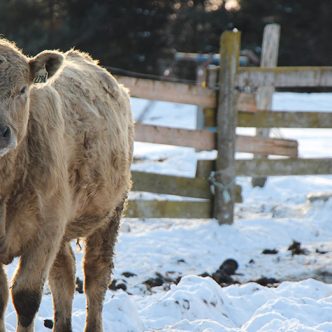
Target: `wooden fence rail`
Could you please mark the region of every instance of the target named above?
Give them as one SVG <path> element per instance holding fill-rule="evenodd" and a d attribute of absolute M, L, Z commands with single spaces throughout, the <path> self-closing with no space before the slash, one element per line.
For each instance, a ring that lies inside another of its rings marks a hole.
<path fill-rule="evenodd" d="M 332 87 L 332 67 L 279 67 L 271 68 L 249 67 L 247 68 L 240 68 L 237 76 L 236 85 L 242 87 L 246 86 L 254 88 L 260 86 L 283 87 Z"/>
<path fill-rule="evenodd" d="M 332 112 L 304 111 L 281 111 L 259 110 L 259 112 L 251 112 L 239 110 L 238 112 L 237 125 L 239 127 L 273 128 L 315 128 L 328 129 L 332 128 Z M 215 110 L 209 109 L 204 112 L 205 119 L 204 121 L 207 127 L 216 127 Z"/>
<path fill-rule="evenodd" d="M 253 176 L 257 177 L 278 176 L 307 175 L 321 175 L 332 174 L 332 158 L 291 158 L 287 159 L 276 159 L 236 160 L 235 169 L 237 176 Z M 204 177 L 208 178 L 212 171 L 216 170 L 215 160 L 198 160 L 197 165 L 197 176 L 202 178 Z"/>
<path fill-rule="evenodd" d="M 208 183 L 205 179 L 201 178 L 194 178 L 174 176 L 158 174 L 136 171 L 132 171 L 133 189 L 135 191 L 143 191 L 155 193 L 174 195 L 196 198 L 203 198 L 207 199 L 211 198 L 211 193 L 210 188 Z"/>
<path fill-rule="evenodd" d="M 255 89 L 262 86 L 273 87 L 332 87 L 332 67 L 305 67 L 288 66 L 284 67 L 243 67 L 239 68 L 236 83 L 236 87 L 246 87 Z M 220 67 L 215 67 L 210 69 L 210 71 L 220 71 Z"/>
<path fill-rule="evenodd" d="M 121 76 L 116 76 L 118 81 L 129 89 L 132 97 L 136 97 L 155 100 L 198 105 L 204 107 L 215 107 L 216 103 L 216 96 L 214 91 L 210 89 L 199 87 L 201 86 L 187 84 L 153 80 L 147 79 L 143 79 Z"/>
<path fill-rule="evenodd" d="M 332 174 L 332 158 L 312 159 L 301 158 L 299 159 L 291 159 L 275 160 L 271 159 L 267 160 L 241 160 L 237 162 L 236 167 L 236 173 L 240 176 L 278 176 L 301 175 L 319 175 Z"/>
<path fill-rule="evenodd" d="M 238 117 L 238 127 L 243 127 L 276 128 L 332 128 L 332 112 L 319 112 L 277 111 L 260 111 L 256 113 L 248 112 L 241 112 L 240 110 Z"/>
<path fill-rule="evenodd" d="M 197 85 L 154 80 L 137 78 L 122 76 L 115 76 L 118 81 L 129 89 L 132 97 L 171 102 L 197 105 L 204 108 L 216 108 L 217 99 L 215 90 L 210 88 L 204 88 Z M 248 98 L 247 94 L 243 93 L 239 97 L 236 108 L 247 111 L 255 111 L 256 109 L 252 100 Z"/>
<path fill-rule="evenodd" d="M 208 130 L 194 130 L 157 126 L 152 125 L 136 124 L 135 129 L 135 139 L 136 141 L 170 145 L 189 147 L 201 150 L 212 150 L 217 149 L 216 142 L 216 133 Z M 297 141 L 293 140 L 253 137 L 254 136 L 237 135 L 236 140 L 236 148 L 237 152 L 248 153 L 258 153 L 294 157 L 298 156 L 298 145 Z"/>
<path fill-rule="evenodd" d="M 133 191 L 138 191 L 172 195 L 188 197 L 192 198 L 211 199 L 213 195 L 212 196 L 210 185 L 203 176 L 194 178 L 175 176 L 144 172 L 140 171 L 132 171 Z M 237 202 L 242 202 L 241 190 L 241 186 L 236 186 L 235 189 Z"/>
<path fill-rule="evenodd" d="M 212 217 L 212 200 L 196 201 L 180 201 L 158 200 L 129 200 L 127 210 L 125 214 L 127 218 L 181 218 L 185 219 L 194 218 L 199 218 L 206 219 Z"/>

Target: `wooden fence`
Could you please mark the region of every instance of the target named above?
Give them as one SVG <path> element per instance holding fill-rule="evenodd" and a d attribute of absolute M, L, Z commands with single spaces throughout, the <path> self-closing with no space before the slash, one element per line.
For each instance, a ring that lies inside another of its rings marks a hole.
<path fill-rule="evenodd" d="M 262 177 L 280 175 L 332 174 L 332 158 L 314 159 L 297 158 L 293 156 L 289 159 L 273 159 L 235 160 L 235 151 L 234 139 L 236 127 L 245 127 L 268 128 L 276 127 L 289 128 L 332 128 L 332 113 L 324 112 L 276 112 L 269 109 L 258 109 L 256 113 L 239 112 L 235 106 L 239 91 L 248 91 L 253 93 L 262 88 L 293 87 L 332 87 L 332 67 L 261 67 L 239 68 L 238 63 L 238 53 L 240 42 L 240 32 L 225 32 L 221 39 L 221 53 L 222 59 L 219 71 L 219 106 L 217 111 L 215 124 L 218 129 L 218 156 L 215 163 L 200 161 L 200 167 L 204 169 L 199 174 L 207 174 L 216 169 L 216 184 L 215 208 L 214 213 L 220 223 L 232 223 L 234 207 L 234 185 L 236 176 L 247 176 Z M 264 156 L 271 153 L 257 153 Z M 234 144 L 229 143 L 230 138 Z"/>
<path fill-rule="evenodd" d="M 215 217 L 221 223 L 233 223 L 234 203 L 241 201 L 241 190 L 235 183 L 236 176 L 262 177 L 280 175 L 332 174 L 332 158 L 314 159 L 306 159 L 298 158 L 298 143 L 293 140 L 270 138 L 265 135 L 249 136 L 235 135 L 236 127 L 271 128 L 275 127 L 292 128 L 332 128 L 332 113 L 322 112 L 302 112 L 270 111 L 270 109 L 253 109 L 252 97 L 258 93 L 262 87 L 274 88 L 279 87 L 332 87 L 332 67 L 239 67 L 240 32 L 225 32 L 221 39 L 221 66 L 210 73 L 217 81 L 214 87 L 203 88 L 199 86 L 125 77 L 117 77 L 119 81 L 129 88 L 132 96 L 142 98 L 198 105 L 204 109 L 205 126 L 215 128 L 214 132 L 209 129 L 192 130 L 140 124 L 136 124 L 135 141 L 190 147 L 202 150 L 218 150 L 217 161 L 198 161 L 196 178 L 190 178 L 133 171 L 133 190 L 188 197 L 180 201 L 156 200 L 129 200 L 128 217 L 210 218 Z M 235 160 L 235 152 L 246 152 L 261 156 L 275 155 L 283 156 L 283 159 L 256 158 L 251 160 Z"/>

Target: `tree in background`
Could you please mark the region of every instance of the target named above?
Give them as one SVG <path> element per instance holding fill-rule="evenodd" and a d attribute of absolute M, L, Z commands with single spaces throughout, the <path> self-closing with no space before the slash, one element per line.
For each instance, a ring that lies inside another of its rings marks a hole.
<path fill-rule="evenodd" d="M 158 72 L 158 59 L 168 55 L 170 48 L 170 39 L 166 31 L 167 25 L 174 8 L 174 1 L 138 0 L 32 0 L 22 1 L 16 0 L 8 1 L 0 0 L 0 34 L 9 39 L 14 41 L 28 53 L 33 54 L 47 48 L 58 48 L 64 50 L 75 47 L 90 53 L 101 61 L 103 65 L 108 65 L 141 72 Z"/>
<path fill-rule="evenodd" d="M 9 39 L 14 41 L 29 54 L 33 55 L 44 49 L 57 48 L 64 50 L 74 47 L 88 52 L 94 57 L 100 59 L 102 65 L 116 67 L 136 72 L 162 74 L 161 62 L 170 63 L 176 51 L 213 53 L 219 51 L 219 37 L 222 32 L 235 26 L 242 31 L 242 48 L 259 49 L 261 42 L 264 25 L 275 22 L 281 24 L 281 39 L 279 65 L 330 65 L 332 61 L 332 46 L 331 40 L 332 22 L 330 15 L 332 8 L 332 2 L 325 0 L 317 2 L 310 0 L 239 0 L 240 6 L 239 11 L 229 11 L 227 5 L 237 0 L 66 0 L 0 0 L 0 34 Z"/>
<path fill-rule="evenodd" d="M 8 1 L 0 0 L 0 34 L 5 37 L 16 42 L 20 47 L 24 47 L 27 53 L 33 54 L 35 50 L 40 49 L 44 46 L 47 41 L 47 36 L 44 31 L 48 29 L 47 24 L 47 19 L 45 10 L 43 3 L 39 3 L 36 1 L 29 0 L 25 1 Z"/>
<path fill-rule="evenodd" d="M 332 21 L 329 16 L 332 11 L 332 2 L 327 0 L 318 1 L 306 0 L 297 1 L 291 0 L 240 0 L 241 9 L 236 16 L 236 23 L 238 27 L 242 32 L 242 46 L 254 49 L 260 46 L 262 33 L 264 26 L 269 23 L 279 23 L 281 26 L 281 34 L 279 56 L 279 65 L 332 65 L 332 42 L 331 44 Z"/>
<path fill-rule="evenodd" d="M 138 72 L 145 72 L 152 73 L 158 71 L 158 59 L 167 56 L 170 47 L 169 42 L 169 36 L 165 33 L 169 18 L 173 11 L 173 1 L 129 0 L 113 0 L 109 1 L 93 0 L 69 0 L 67 6 L 67 18 L 65 26 L 68 30 L 64 31 L 61 35 L 67 36 L 67 43 L 71 43 L 78 48 L 85 50 L 91 53 L 103 63 L 115 67 L 119 67 Z"/>
<path fill-rule="evenodd" d="M 233 13 L 226 10 L 225 6 L 226 2 L 222 1 L 192 0 L 192 1 L 180 0 L 176 2 L 176 12 L 170 24 L 170 34 L 172 37 L 172 45 L 177 51 L 188 52 L 214 53 L 219 52 L 219 40 L 222 32 L 233 27 L 232 18 L 233 20 Z"/>
<path fill-rule="evenodd" d="M 150 0 L 32 0 L 22 1 L 16 0 L 8 1 L 0 0 L 0 34 L 15 42 L 29 53 L 34 54 L 46 48 L 58 48 L 64 50 L 74 47 L 90 53 L 94 57 L 100 59 L 102 64 L 126 69 L 138 72 L 158 72 L 158 59 L 166 57 L 169 53 L 170 47 L 170 38 L 166 31 L 170 16 L 174 10 L 174 1 Z"/>

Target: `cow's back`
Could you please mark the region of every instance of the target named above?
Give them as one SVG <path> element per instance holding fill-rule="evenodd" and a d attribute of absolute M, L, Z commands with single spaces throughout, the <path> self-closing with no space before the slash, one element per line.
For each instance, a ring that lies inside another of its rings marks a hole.
<path fill-rule="evenodd" d="M 81 234 L 71 234 L 70 237 L 83 236 L 94 227 L 93 221 L 89 222 L 84 220 L 93 216 L 102 218 L 119 204 L 130 187 L 130 165 L 132 157 L 133 126 L 131 115 L 129 97 L 127 91 L 121 86 L 116 81 L 107 71 L 100 67 L 87 55 L 74 51 L 67 52 L 63 70 L 52 84 L 59 94 L 62 101 L 62 109 L 65 126 L 65 136 L 70 184 L 72 192 L 73 204 L 72 223 L 77 223 L 81 220 L 89 225 L 76 227 Z"/>

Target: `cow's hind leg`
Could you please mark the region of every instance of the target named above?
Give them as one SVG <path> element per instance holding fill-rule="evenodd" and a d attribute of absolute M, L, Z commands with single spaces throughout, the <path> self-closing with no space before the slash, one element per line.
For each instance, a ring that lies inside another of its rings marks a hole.
<path fill-rule="evenodd" d="M 72 330 L 71 322 L 72 310 L 72 303 L 75 290 L 75 258 L 70 243 L 65 243 L 61 248 L 50 271 L 49 278 L 49 284 L 52 292 L 54 312 L 54 332 L 71 332 Z"/>
<path fill-rule="evenodd" d="M 113 215 L 104 227 L 101 228 L 87 238 L 86 245 L 86 250 L 84 263 L 85 283 L 85 291 L 87 299 L 87 317 L 86 321 L 85 332 L 103 332 L 102 319 L 102 308 L 105 294 L 110 281 L 113 264 L 113 258 L 114 248 L 118 231 L 120 219 L 122 214 L 123 206 L 122 203 L 115 211 Z"/>
<path fill-rule="evenodd" d="M 6 307 L 8 300 L 9 293 L 8 289 L 8 285 L 6 275 L 2 265 L 0 262 L 0 332 L 5 332 L 4 316 Z"/>

